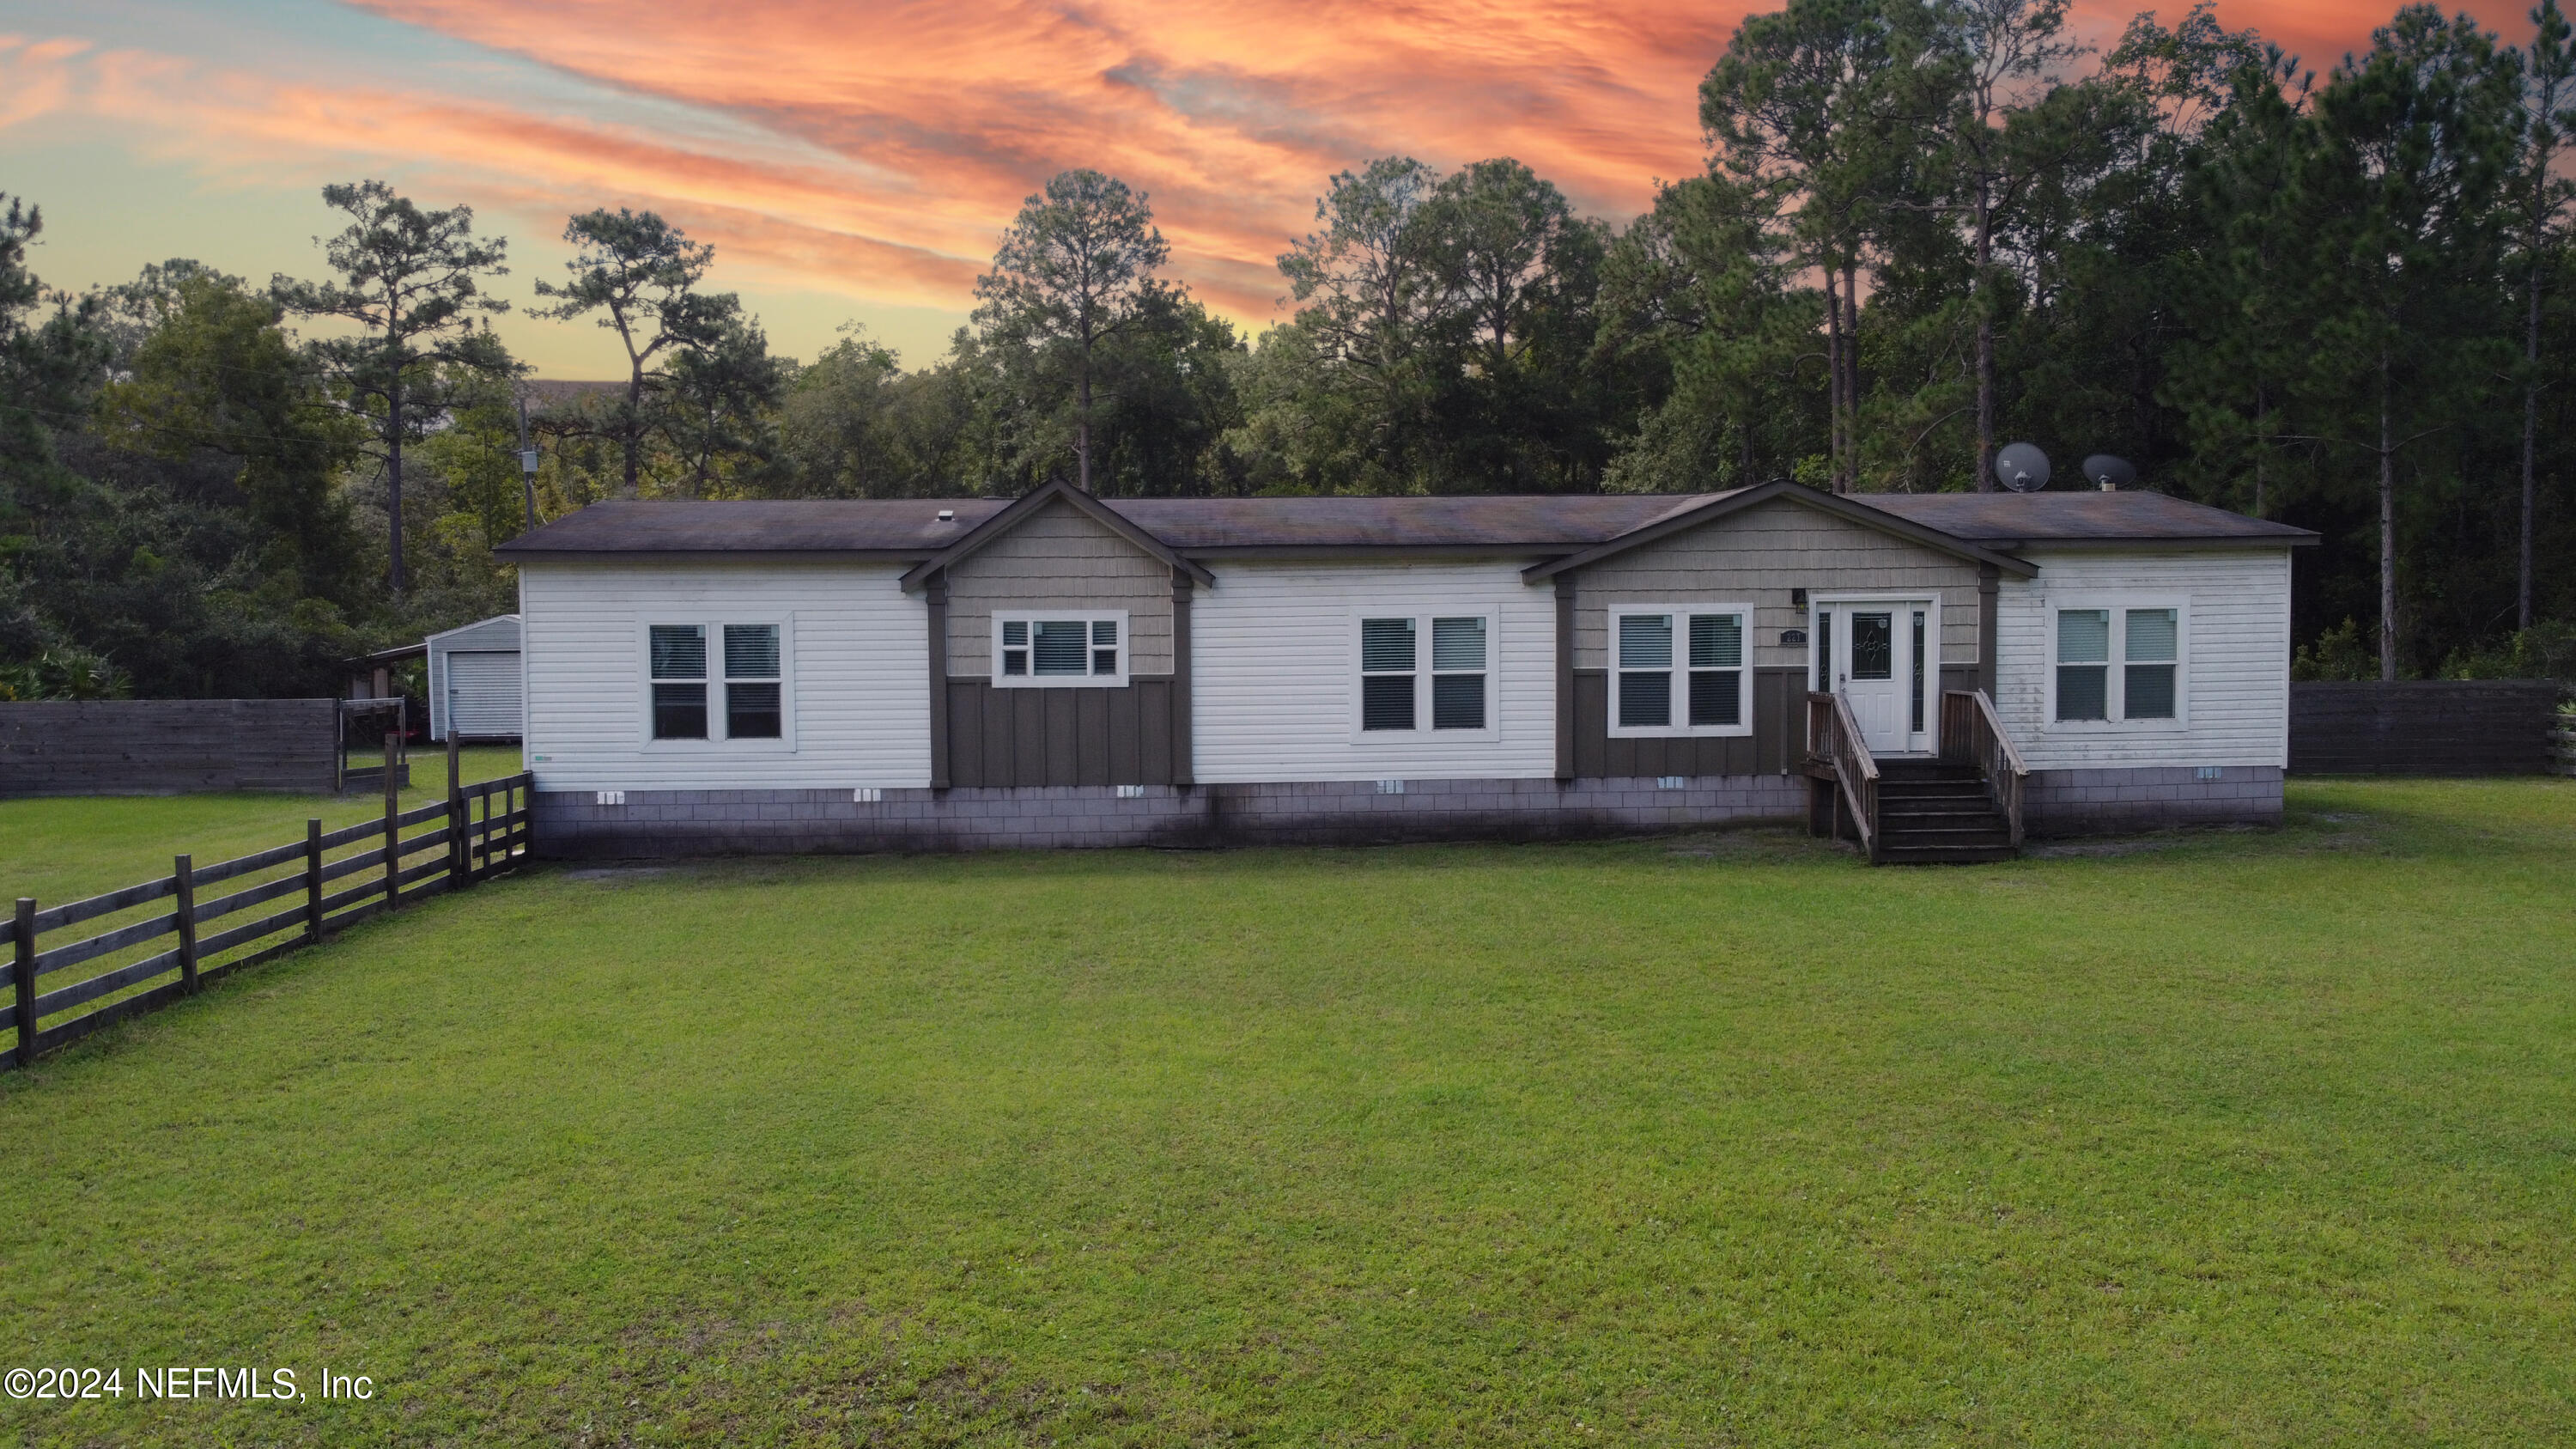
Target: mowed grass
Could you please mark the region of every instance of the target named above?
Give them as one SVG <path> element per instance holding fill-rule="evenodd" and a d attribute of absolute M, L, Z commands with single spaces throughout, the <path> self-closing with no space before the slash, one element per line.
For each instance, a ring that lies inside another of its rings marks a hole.
<path fill-rule="evenodd" d="M 2553 1444 L 2576 1438 L 2576 783 L 2300 783 L 2285 830 L 2157 838 L 1966 869 L 1877 870 L 1783 833 L 1573 846 L 734 862 L 658 870 L 550 869 L 418 906 L 0 1081 L 0 1335 L 12 1364 L 124 1366 L 124 1401 L 0 1404 L 10 1441 L 46 1444 Z M 133 1365 L 230 1365 L 372 1376 L 372 1402 L 135 1402 Z"/>
<path fill-rule="evenodd" d="M 303 838 L 307 819 L 321 818 L 329 830 L 383 814 L 380 786 L 373 791 L 318 795 L 254 792 L 156 796 L 0 800 L 0 897 L 31 896 L 49 907 L 171 873 L 173 855 L 187 851 L 201 867 Z M 446 765 L 443 747 L 421 747 L 412 755 L 412 785 L 401 796 L 404 809 L 445 798 Z M 469 784 L 517 773 L 523 768 L 517 747 L 475 747 L 461 750 L 460 777 Z"/>

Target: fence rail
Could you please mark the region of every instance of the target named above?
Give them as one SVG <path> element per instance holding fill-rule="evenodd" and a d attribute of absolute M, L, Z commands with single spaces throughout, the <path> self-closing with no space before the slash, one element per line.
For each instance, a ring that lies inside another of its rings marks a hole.
<path fill-rule="evenodd" d="M 304 839 L 200 867 L 187 855 L 175 855 L 172 874 L 47 909 L 24 897 L 0 929 L 11 991 L 0 1013 L 0 1032 L 16 1036 L 3 1064 L 20 1067 L 113 1023 L 190 995 L 232 971 L 322 941 L 346 926 L 407 903 L 478 883 L 523 864 L 533 842 L 533 776 L 522 774 L 471 785 L 457 784 L 452 751 L 447 799 L 404 811 L 389 778 L 383 816 L 326 833 L 318 819 L 308 821 Z M 175 945 L 57 986 L 48 977 L 174 936 Z M 48 946 L 45 936 L 172 899 L 174 908 Z M 287 873 L 201 900 L 203 887 L 292 866 Z M 302 897 L 288 909 L 232 920 L 289 897 Z M 361 883 L 332 893 L 325 886 L 363 873 Z M 438 828 L 403 837 L 403 829 L 432 821 Z M 363 840 L 364 848 L 333 855 Z"/>

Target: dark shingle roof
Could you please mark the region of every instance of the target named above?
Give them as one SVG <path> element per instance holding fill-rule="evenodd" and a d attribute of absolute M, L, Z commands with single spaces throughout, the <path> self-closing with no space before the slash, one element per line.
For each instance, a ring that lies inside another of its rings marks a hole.
<path fill-rule="evenodd" d="M 2267 541 L 2288 544 L 2316 537 L 2312 532 L 2148 491 L 2070 492 L 2021 493 L 1857 494 L 1853 500 L 1965 540 L 2007 547 L 2050 543 L 2195 542 L 2239 543 Z"/>
<path fill-rule="evenodd" d="M 1265 497 L 1226 499 L 1105 499 L 1109 506 L 1178 550 L 1376 547 L 1447 548 L 1492 546 L 1549 549 L 1601 542 L 1717 495 L 1499 495 L 1419 497 Z"/>
<path fill-rule="evenodd" d="M 1480 549 L 1541 553 L 1585 550 L 1727 494 L 1530 496 L 1170 498 L 1101 500 L 1108 506 L 1178 551 L 1389 549 Z M 1007 505 L 1004 499 L 612 501 L 594 504 L 500 547 L 511 557 L 721 554 L 827 554 L 919 559 L 940 551 Z M 1970 542 L 2003 548 L 2054 543 L 2298 543 L 2314 534 L 2150 492 L 2030 494 L 1856 495 L 1849 500 Z"/>

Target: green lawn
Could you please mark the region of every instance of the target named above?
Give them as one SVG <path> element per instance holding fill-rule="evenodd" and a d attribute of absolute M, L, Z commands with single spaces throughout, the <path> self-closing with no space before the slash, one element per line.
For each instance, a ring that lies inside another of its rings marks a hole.
<path fill-rule="evenodd" d="M 1835 850 L 1767 831 L 1611 845 L 738 862 L 642 872 L 554 868 L 421 905 L 0 1080 L 0 1339 L 14 1364 L 123 1365 L 127 1399 L 76 1405 L 0 1401 L 7 1442 L 58 1444 L 2565 1444 L 2576 1434 L 2576 782 L 2301 784 L 2286 830 L 2150 839 L 1971 869 L 1867 870 Z M 134 1402 L 135 1363 L 372 1375 L 370 1403 Z"/>
<path fill-rule="evenodd" d="M 171 873 L 173 855 L 184 850 L 201 866 L 303 838 L 307 819 L 321 817 L 327 830 L 383 814 L 381 788 L 373 792 L 311 796 L 275 793 L 223 793 L 149 797 L 0 800 L 0 902 L 27 895 L 51 906 Z M 461 750 L 461 776 L 467 784 L 517 773 L 523 768 L 518 747 L 480 747 Z M 443 798 L 447 780 L 444 750 L 424 748 L 413 755 L 413 786 L 402 796 L 406 808 Z"/>

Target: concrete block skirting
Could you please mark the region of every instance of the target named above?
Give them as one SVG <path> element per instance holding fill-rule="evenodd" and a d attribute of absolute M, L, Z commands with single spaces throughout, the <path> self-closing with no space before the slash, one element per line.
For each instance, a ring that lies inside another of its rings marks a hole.
<path fill-rule="evenodd" d="M 593 792 L 539 792 L 535 798 L 537 851 L 555 859 L 1047 848 L 1399 843 L 1412 841 L 1565 839 L 1680 830 L 1756 819 L 1803 820 L 1807 782 L 1799 775 L 1696 777 L 1682 788 L 1660 788 L 1655 778 L 1581 780 L 1405 780 L 1395 793 L 1372 781 L 1127 787 L 1142 792 L 1126 798 L 1107 786 L 883 789 L 879 801 L 860 803 L 849 790 L 627 791 L 622 805 L 599 805 Z"/>
<path fill-rule="evenodd" d="M 2042 837 L 2116 833 L 2198 824 L 2279 825 L 2283 814 L 2283 772 L 2279 767 L 2230 765 L 2219 767 L 2093 768 L 2032 772 L 2025 789 L 2026 828 L 2029 834 Z"/>

